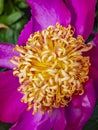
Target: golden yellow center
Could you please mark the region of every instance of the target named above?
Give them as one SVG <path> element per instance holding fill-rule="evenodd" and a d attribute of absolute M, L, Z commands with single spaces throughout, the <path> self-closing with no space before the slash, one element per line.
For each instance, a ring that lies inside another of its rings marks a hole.
<path fill-rule="evenodd" d="M 88 80 L 88 76 L 90 63 L 89 57 L 85 56 L 83 56 L 85 52 L 86 52 L 92 48 L 92 47 L 91 43 L 86 45 L 82 36 L 79 36 L 76 38 L 73 37 L 74 33 L 74 29 L 70 25 L 66 28 L 57 23 L 55 26 L 50 26 L 46 29 L 41 32 L 36 32 L 33 34 L 31 34 L 25 46 L 20 46 L 16 45 L 15 50 L 17 50 L 20 54 L 20 56 L 14 56 L 11 61 L 12 63 L 16 65 L 16 69 L 15 67 L 13 73 L 14 75 L 19 77 L 20 87 L 17 89 L 24 95 L 21 101 L 28 104 L 28 109 L 34 108 L 33 109 L 33 114 L 35 114 L 39 109 L 43 113 L 46 111 L 51 112 L 53 108 L 57 108 L 66 106 L 72 100 L 72 96 L 75 95 L 80 95 L 84 93 L 84 83 Z"/>

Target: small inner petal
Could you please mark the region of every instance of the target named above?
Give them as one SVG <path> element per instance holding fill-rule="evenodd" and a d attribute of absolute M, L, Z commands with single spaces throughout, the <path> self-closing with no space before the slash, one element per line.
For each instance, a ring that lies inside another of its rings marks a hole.
<path fill-rule="evenodd" d="M 92 48 L 91 44 L 86 45 L 84 40 L 82 36 L 79 35 L 77 38 L 73 37 L 75 29 L 70 25 L 66 28 L 57 23 L 55 26 L 50 26 L 46 29 L 41 32 L 36 32 L 33 34 L 31 34 L 25 46 L 20 46 L 16 45 L 15 50 L 19 52 L 21 56 L 16 56 L 12 58 L 11 62 L 16 65 L 16 69 L 15 67 L 13 73 L 14 75 L 19 77 L 20 87 L 17 89 L 24 95 L 21 101 L 28 104 L 28 109 L 34 108 L 33 109 L 33 114 L 37 113 L 38 110 L 42 111 L 43 114 L 46 110 L 48 112 L 52 112 L 52 109 L 55 108 L 63 107 L 67 106 L 70 101 L 72 100 L 72 96 L 75 95 L 82 95 L 84 92 L 83 84 L 90 78 L 88 76 L 90 64 L 90 60 L 88 56 L 83 56 L 83 52 L 84 53 L 88 51 Z"/>

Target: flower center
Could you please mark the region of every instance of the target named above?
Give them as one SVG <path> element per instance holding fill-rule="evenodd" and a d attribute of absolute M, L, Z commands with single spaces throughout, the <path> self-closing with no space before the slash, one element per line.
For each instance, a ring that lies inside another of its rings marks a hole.
<path fill-rule="evenodd" d="M 67 106 L 70 101 L 72 100 L 72 96 L 75 95 L 82 95 L 84 92 L 84 83 L 88 80 L 88 76 L 90 63 L 89 57 L 85 56 L 83 56 L 83 53 L 86 52 L 92 48 L 91 44 L 86 45 L 82 36 L 80 36 L 80 35 L 76 38 L 73 37 L 74 33 L 74 29 L 70 25 L 66 28 L 57 23 L 55 26 L 50 26 L 46 29 L 41 32 L 38 31 L 33 34 L 31 34 L 25 46 L 20 46 L 16 45 L 15 50 L 17 50 L 20 54 L 20 56 L 14 56 L 11 61 L 12 63 L 16 65 L 16 69 L 15 67 L 13 73 L 14 75 L 19 77 L 20 87 L 17 89 L 24 95 L 21 101 L 28 104 L 28 109 L 34 108 L 33 109 L 33 114 L 35 114 L 39 109 L 43 113 L 46 111 L 51 112 L 53 108 L 57 108 Z"/>

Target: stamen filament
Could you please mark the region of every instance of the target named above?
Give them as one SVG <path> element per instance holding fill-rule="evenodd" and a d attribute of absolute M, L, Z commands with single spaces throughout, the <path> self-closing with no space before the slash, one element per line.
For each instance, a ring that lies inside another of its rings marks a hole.
<path fill-rule="evenodd" d="M 17 89 L 24 95 L 21 101 L 25 103 L 28 103 L 28 110 L 33 108 L 33 114 L 37 113 L 38 110 L 42 111 L 43 114 L 45 111 L 52 112 L 52 108 L 57 108 L 67 106 L 68 104 L 72 99 L 73 95 L 82 95 L 84 92 L 84 84 L 89 78 L 88 74 L 90 65 L 90 60 L 88 56 L 84 56 L 84 53 L 88 51 L 92 48 L 91 44 L 86 45 L 82 36 L 78 36 L 76 39 L 73 35 L 75 30 L 70 25 L 66 28 L 57 23 L 56 26 L 50 26 L 46 29 L 41 32 L 36 32 L 33 34 L 31 34 L 25 46 L 20 46 L 16 45 L 15 50 L 19 52 L 21 56 L 16 56 L 12 58 L 11 62 L 16 65 L 16 68 L 14 68 L 13 73 L 14 75 L 19 77 L 20 87 Z"/>

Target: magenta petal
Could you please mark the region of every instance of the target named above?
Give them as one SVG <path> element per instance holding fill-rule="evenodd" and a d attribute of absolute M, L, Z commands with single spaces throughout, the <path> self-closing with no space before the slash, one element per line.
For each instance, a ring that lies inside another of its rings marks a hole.
<path fill-rule="evenodd" d="M 31 20 L 25 25 L 23 30 L 22 30 L 20 35 L 18 39 L 18 44 L 21 45 L 25 45 L 25 44 L 27 41 L 31 33 L 32 35 L 33 31 L 33 18 L 31 18 Z"/>
<path fill-rule="evenodd" d="M 4 43 L 0 43 L 0 67 L 3 67 L 13 69 L 11 68 L 15 67 L 10 61 L 12 57 L 13 56 L 18 55 L 18 52 L 14 51 L 13 50 L 15 46 L 11 44 Z"/>
<path fill-rule="evenodd" d="M 26 107 L 25 104 L 20 102 L 20 100 L 22 96 L 17 90 L 18 85 L 19 87 L 18 78 L 13 76 L 12 71 L 11 69 L 10 71 L 2 72 L 0 74 L 0 121 L 6 122 L 9 123 L 13 123 L 18 119 L 20 115 Z"/>
<path fill-rule="evenodd" d="M 34 30 L 37 31 L 37 30 L 47 28 L 50 25 L 55 25 L 56 23 L 57 22 L 58 22 L 63 25 L 66 26 L 69 24 L 71 19 L 69 10 L 67 8 L 64 4 L 62 0 L 26 0 L 29 5 L 30 5 L 32 14 L 36 21 L 36 25 L 35 23 L 36 26 L 34 26 Z M 39 29 L 38 28 L 39 25 Z"/>
<path fill-rule="evenodd" d="M 93 48 L 89 53 L 91 60 L 92 65 L 98 70 L 98 33 L 95 33 L 95 37 L 93 41 L 93 46 L 94 44 Z"/>
<path fill-rule="evenodd" d="M 90 77 L 93 78 L 94 85 L 96 96 L 97 100 L 98 98 L 98 70 L 92 66 L 90 68 Z"/>
<path fill-rule="evenodd" d="M 66 110 L 67 126 L 66 130 L 82 130 L 83 127 L 88 120 L 91 116 L 94 109 L 96 98 L 95 99 L 95 94 L 93 86 L 92 80 L 89 80 L 86 85 L 85 88 L 85 93 L 81 96 L 75 96 L 72 101 L 72 102 L 68 107 Z"/>
<path fill-rule="evenodd" d="M 73 24 L 76 28 L 76 35 L 83 35 L 84 39 L 87 39 L 91 32 L 93 28 L 95 14 L 95 10 L 96 0 L 67 0 L 65 1 L 67 6 L 71 13 L 72 21 L 72 26 Z"/>
<path fill-rule="evenodd" d="M 33 111 L 24 112 L 24 113 L 20 118 L 18 121 L 10 130 L 52 130 L 50 129 L 57 130 L 64 130 L 66 125 L 65 113 L 64 108 L 59 108 L 61 109 L 57 109 L 53 110 L 52 114 L 46 114 L 45 112 L 45 115 L 42 115 L 41 112 L 38 112 L 35 116 L 34 114 L 33 116 L 31 112 Z"/>

